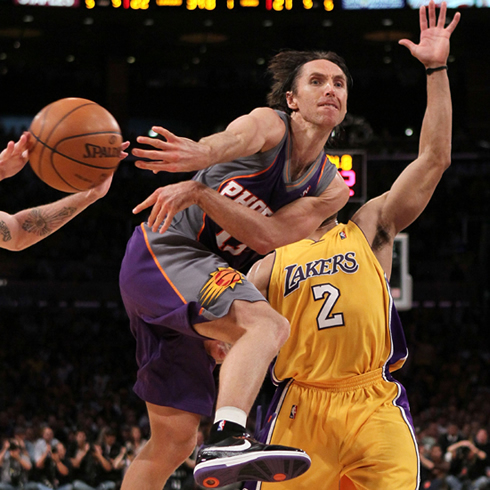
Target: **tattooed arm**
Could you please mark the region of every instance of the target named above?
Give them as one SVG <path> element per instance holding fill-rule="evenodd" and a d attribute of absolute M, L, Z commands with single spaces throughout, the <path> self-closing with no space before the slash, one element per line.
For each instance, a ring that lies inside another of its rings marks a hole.
<path fill-rule="evenodd" d="M 21 211 L 13 215 L 0 211 L 0 248 L 15 251 L 23 250 L 45 238 L 60 228 L 93 203 L 104 196 L 108 192 L 113 177 L 91 190 L 70 195 L 52 203 Z"/>

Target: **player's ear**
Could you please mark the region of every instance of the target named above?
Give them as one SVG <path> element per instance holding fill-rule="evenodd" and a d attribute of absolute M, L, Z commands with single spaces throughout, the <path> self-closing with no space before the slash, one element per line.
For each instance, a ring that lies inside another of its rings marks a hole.
<path fill-rule="evenodd" d="M 292 91 L 287 91 L 286 94 L 286 101 L 288 106 L 292 111 L 296 111 L 298 108 L 294 95 Z"/>

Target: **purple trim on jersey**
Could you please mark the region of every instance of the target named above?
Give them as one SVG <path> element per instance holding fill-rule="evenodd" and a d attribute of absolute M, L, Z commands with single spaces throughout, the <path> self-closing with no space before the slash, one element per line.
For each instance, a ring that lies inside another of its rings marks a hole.
<path fill-rule="evenodd" d="M 287 157 L 287 145 L 283 145 L 273 164 L 263 171 L 248 175 L 231 177 L 220 184 L 219 193 L 227 183 L 232 180 L 241 186 L 259 200 L 263 201 L 268 207 L 273 212 L 305 195 L 314 196 L 318 186 L 321 182 L 321 177 L 325 169 L 326 161 L 326 155 L 322 155 L 320 163 L 304 182 L 293 187 L 288 183 L 284 182 L 284 168 Z M 197 239 L 210 250 L 223 258 L 233 267 L 237 269 L 243 269 L 259 256 L 256 252 L 248 248 L 238 255 L 234 255 L 218 248 L 216 241 L 216 236 L 222 229 L 206 215 L 204 215 L 203 227 Z M 226 243 L 232 247 L 238 247 L 242 243 L 231 236 Z"/>
<path fill-rule="evenodd" d="M 399 361 L 407 358 L 408 352 L 403 326 L 394 302 L 390 294 L 391 305 L 390 314 L 390 328 L 392 347 L 392 352 L 390 357 L 384 366 L 383 371 L 383 375 L 386 380 L 397 384 L 399 392 L 397 398 L 393 401 L 394 405 L 398 407 L 402 410 L 404 418 L 411 428 L 413 437 L 415 435 L 413 420 L 411 415 L 409 403 L 406 391 L 403 385 L 393 377 L 389 369 L 393 365 Z"/>
<path fill-rule="evenodd" d="M 401 409 L 403 413 L 403 416 L 407 423 L 410 425 L 413 435 L 415 434 L 413 420 L 411 415 L 409 403 L 407 395 L 406 390 L 403 385 L 394 378 L 391 373 L 387 372 L 384 377 L 388 381 L 393 382 L 398 385 L 399 392 L 397 398 L 393 402 L 393 404 Z"/>
<path fill-rule="evenodd" d="M 390 366 L 395 364 L 399 361 L 407 358 L 408 354 L 408 348 L 407 350 L 406 340 L 401 320 L 395 306 L 393 299 L 391 298 L 390 328 L 392 343 L 392 353 L 386 365 Z"/>

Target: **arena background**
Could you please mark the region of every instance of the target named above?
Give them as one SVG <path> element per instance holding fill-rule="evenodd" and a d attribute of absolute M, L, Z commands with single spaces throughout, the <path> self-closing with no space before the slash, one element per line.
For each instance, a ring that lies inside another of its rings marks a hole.
<path fill-rule="evenodd" d="M 418 12 L 414 8 L 347 10 L 336 4 L 327 12 L 320 3 L 307 10 L 296 0 L 291 10 L 270 11 L 261 3 L 258 7 L 227 10 L 224 3 L 209 11 L 203 1 L 193 10 L 182 7 L 117 8 L 101 1 L 90 10 L 83 2 L 77 7 L 28 6 L 0 0 L 0 147 L 19 136 L 39 110 L 51 101 L 70 96 L 89 98 L 109 109 L 119 120 L 125 139 L 132 141 L 156 123 L 193 140 L 224 128 L 230 120 L 264 103 L 269 81 L 265 72 L 267 60 L 281 48 L 334 50 L 345 58 L 354 78 L 343 140 L 336 149 L 365 151 L 367 164 L 367 199 L 387 190 L 400 171 L 415 157 L 425 102 L 425 74 L 421 65 L 397 42 L 401 37 L 418 38 Z M 135 375 L 134 345 L 118 293 L 118 271 L 128 237 L 144 216 L 132 216 L 131 209 L 157 187 L 190 175 L 155 175 L 135 168 L 130 157 L 118 169 L 110 193 L 54 235 L 24 252 L 0 251 L 0 434 L 19 421 L 19 416 L 33 424 L 52 417 L 75 426 L 81 417 L 140 418 L 145 405 L 131 393 Z M 461 5 L 462 19 L 451 41 L 449 70 L 454 106 L 453 161 L 424 214 L 406 231 L 409 236 L 409 270 L 413 280 L 413 307 L 401 312 L 411 356 L 398 376 L 406 385 L 417 427 L 423 430 L 430 422 L 456 420 L 462 425 L 476 421 L 487 428 L 490 423 L 489 334 L 490 112 L 489 8 Z M 64 195 L 40 182 L 27 166 L 18 176 L 1 182 L 1 209 L 11 213 L 56 199 Z M 259 401 L 266 401 L 271 388 L 265 387 Z M 350 204 L 346 216 L 359 204 Z"/>

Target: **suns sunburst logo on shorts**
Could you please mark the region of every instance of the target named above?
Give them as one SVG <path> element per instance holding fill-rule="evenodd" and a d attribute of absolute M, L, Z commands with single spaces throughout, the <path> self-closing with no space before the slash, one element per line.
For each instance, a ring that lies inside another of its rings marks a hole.
<path fill-rule="evenodd" d="M 208 307 L 214 304 L 218 298 L 230 286 L 233 290 L 237 284 L 242 284 L 243 276 L 241 273 L 232 268 L 218 268 L 218 270 L 211 273 L 210 278 L 203 287 L 200 292 L 198 298 L 199 301 L 203 307 Z"/>

